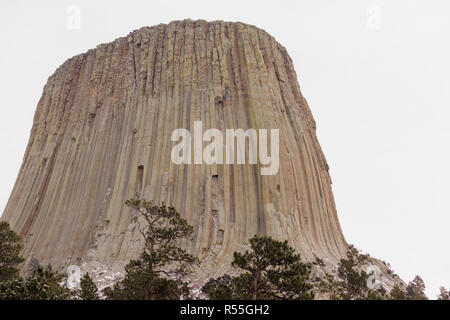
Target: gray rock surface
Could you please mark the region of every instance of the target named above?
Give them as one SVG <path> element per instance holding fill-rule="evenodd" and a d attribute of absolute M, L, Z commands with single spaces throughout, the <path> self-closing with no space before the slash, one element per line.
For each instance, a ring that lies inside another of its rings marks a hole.
<path fill-rule="evenodd" d="M 49 78 L 37 107 L 29 141 L 18 177 L 2 218 L 24 239 L 24 255 L 28 262 L 33 258 L 60 269 L 77 264 L 103 278 L 120 276 L 120 270 L 128 260 L 137 256 L 143 247 L 137 216 L 123 204 L 128 198 L 139 197 L 173 205 L 194 228 L 194 240 L 183 245 L 203 261 L 196 277 L 201 280 L 227 272 L 234 251 L 243 249 L 244 242 L 254 235 L 269 235 L 280 240 L 288 240 L 308 262 L 319 258 L 329 265 L 335 265 L 346 249 L 346 243 L 340 228 L 332 192 L 328 166 L 316 137 L 316 125 L 307 103 L 301 93 L 292 61 L 285 49 L 263 30 L 242 23 L 194 21 L 184 20 L 139 29 L 124 37 L 69 59 Z M 195 120 L 203 121 L 204 128 L 280 129 L 280 168 L 277 175 L 260 176 L 260 165 L 175 165 L 170 160 L 172 131 L 177 128 L 192 129 Z"/>

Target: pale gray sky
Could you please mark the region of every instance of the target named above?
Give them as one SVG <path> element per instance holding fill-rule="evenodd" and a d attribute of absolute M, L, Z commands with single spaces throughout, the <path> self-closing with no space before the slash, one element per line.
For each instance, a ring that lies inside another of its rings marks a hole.
<path fill-rule="evenodd" d="M 67 59 L 139 28 L 186 18 L 212 20 L 241 21 L 255 25 L 267 31 L 286 47 L 294 62 L 302 91 L 309 103 L 318 125 L 319 139 L 329 163 L 340 220 L 347 240 L 371 255 L 391 263 L 396 272 L 407 282 L 416 274 L 422 275 L 430 298 L 435 298 L 440 284 L 450 289 L 450 247 L 448 230 L 450 225 L 450 147 L 450 58 L 450 2 L 446 0 L 423 1 L 417 0 L 383 0 L 221 1 L 124 1 L 120 4 L 107 1 L 2 1 L 0 5 L 0 33 L 2 44 L 0 52 L 0 84 L 3 106 L 0 112 L 0 145 L 2 149 L 0 193 L 0 212 L 2 212 L 14 184 L 29 137 L 34 111 L 47 78 Z M 70 30 L 67 26 L 67 8 L 72 5 L 80 7 L 80 29 Z"/>

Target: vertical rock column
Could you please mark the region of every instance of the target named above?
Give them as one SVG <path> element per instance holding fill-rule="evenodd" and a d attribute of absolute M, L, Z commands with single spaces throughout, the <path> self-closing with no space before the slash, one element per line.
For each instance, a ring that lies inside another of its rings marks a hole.
<path fill-rule="evenodd" d="M 143 245 L 139 231 L 140 219 L 123 204 L 128 198 L 139 197 L 173 205 L 194 228 L 194 240 L 184 245 L 202 260 L 201 276 L 215 276 L 225 271 L 232 258 L 232 253 L 243 248 L 244 242 L 256 234 L 289 241 L 307 261 L 317 257 L 333 262 L 344 254 L 346 244 L 340 228 L 333 197 L 327 164 L 316 137 L 316 126 L 309 108 L 300 91 L 292 61 L 284 48 L 263 30 L 241 23 L 195 21 L 185 20 L 140 29 L 114 41 L 69 59 L 49 78 L 37 107 L 29 141 L 18 177 L 3 216 L 24 239 L 24 254 L 28 261 L 34 257 L 42 263 L 50 263 L 59 268 L 84 261 L 120 266 L 138 255 Z M 279 129 L 280 168 L 277 174 L 261 176 L 260 165 L 203 164 L 175 165 L 170 159 L 172 147 L 171 134 L 177 127 L 194 131 L 194 121 L 202 121 L 204 129 Z"/>

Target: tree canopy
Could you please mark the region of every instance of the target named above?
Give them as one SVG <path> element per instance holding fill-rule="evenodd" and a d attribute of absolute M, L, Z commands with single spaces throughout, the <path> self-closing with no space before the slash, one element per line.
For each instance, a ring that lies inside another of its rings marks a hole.
<path fill-rule="evenodd" d="M 124 280 L 105 290 L 105 295 L 110 299 L 178 299 L 189 295 L 188 284 L 183 279 L 192 271 L 192 267 L 197 263 L 197 259 L 180 246 L 180 241 L 190 239 L 193 229 L 180 215 L 173 207 L 168 207 L 164 204 L 156 205 L 150 201 L 130 199 L 125 204 L 137 212 L 143 223 L 143 227 L 139 229 L 143 237 L 145 245 L 142 253 L 138 259 L 130 261 L 125 269 L 126 273 Z"/>
<path fill-rule="evenodd" d="M 294 249 L 288 245 L 287 241 L 281 242 L 268 237 L 261 237 L 255 236 L 249 240 L 250 249 L 243 253 L 235 252 L 232 266 L 242 272 L 240 275 L 233 278 L 227 275 L 217 279 L 211 279 L 203 288 L 203 292 L 207 294 L 210 299 L 224 299 L 228 298 L 241 299 L 287 299 L 291 300 L 300 299 L 314 299 L 313 287 L 310 282 L 311 264 L 301 262 L 300 256 L 296 254 Z"/>
<path fill-rule="evenodd" d="M 417 275 L 416 275 L 413 280 L 409 282 L 407 287 L 406 290 L 406 298 L 409 300 L 428 300 L 427 296 L 425 294 L 425 284 L 421 277 Z"/>
<path fill-rule="evenodd" d="M 352 245 L 348 245 L 345 259 L 340 259 L 337 271 L 337 277 L 336 277 L 326 272 L 325 278 L 321 284 L 321 291 L 327 294 L 330 299 L 341 300 L 371 300 L 384 299 L 386 292 L 382 286 L 378 289 L 370 289 L 368 285 L 369 277 L 373 274 L 372 272 L 368 273 L 364 270 L 364 266 L 370 265 L 370 256 L 367 254 L 363 254 L 356 248 Z"/>
<path fill-rule="evenodd" d="M 11 280 L 15 278 L 19 275 L 19 269 L 16 267 L 21 263 L 25 260 L 19 255 L 22 248 L 19 242 L 20 240 L 19 236 L 13 231 L 10 228 L 9 224 L 6 222 L 0 222 L 0 282 L 2 281 Z"/>
<path fill-rule="evenodd" d="M 0 299 L 27 300 L 67 300 L 72 297 L 72 293 L 66 286 L 64 280 L 65 276 L 50 269 L 50 267 L 44 268 L 42 266 L 38 266 L 32 273 L 31 275 L 26 278 L 21 278 L 21 277 L 11 280 L 0 282 Z"/>

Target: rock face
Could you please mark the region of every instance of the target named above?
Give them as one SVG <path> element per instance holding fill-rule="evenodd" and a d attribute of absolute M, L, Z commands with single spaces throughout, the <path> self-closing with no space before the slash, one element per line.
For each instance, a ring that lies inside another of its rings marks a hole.
<path fill-rule="evenodd" d="M 61 268 L 71 264 L 122 265 L 139 253 L 143 245 L 139 231 L 139 218 L 123 204 L 128 198 L 139 197 L 173 205 L 194 228 L 194 239 L 185 246 L 202 260 L 201 277 L 216 276 L 227 270 L 233 251 L 242 250 L 243 243 L 255 234 L 288 240 L 307 261 L 318 259 L 334 262 L 345 253 L 346 245 L 337 217 L 327 164 L 316 137 L 316 126 L 309 108 L 301 93 L 292 61 L 285 49 L 263 30 L 241 23 L 194 21 L 186 20 L 141 29 L 68 60 L 49 78 L 37 107 L 29 141 L 18 177 L 3 216 L 24 239 L 24 257 Z M 172 146 L 171 135 L 174 129 L 183 128 L 193 131 L 195 121 L 202 121 L 204 129 L 279 129 L 280 168 L 276 175 L 260 175 L 260 165 L 201 164 L 177 165 L 170 160 Z"/>

